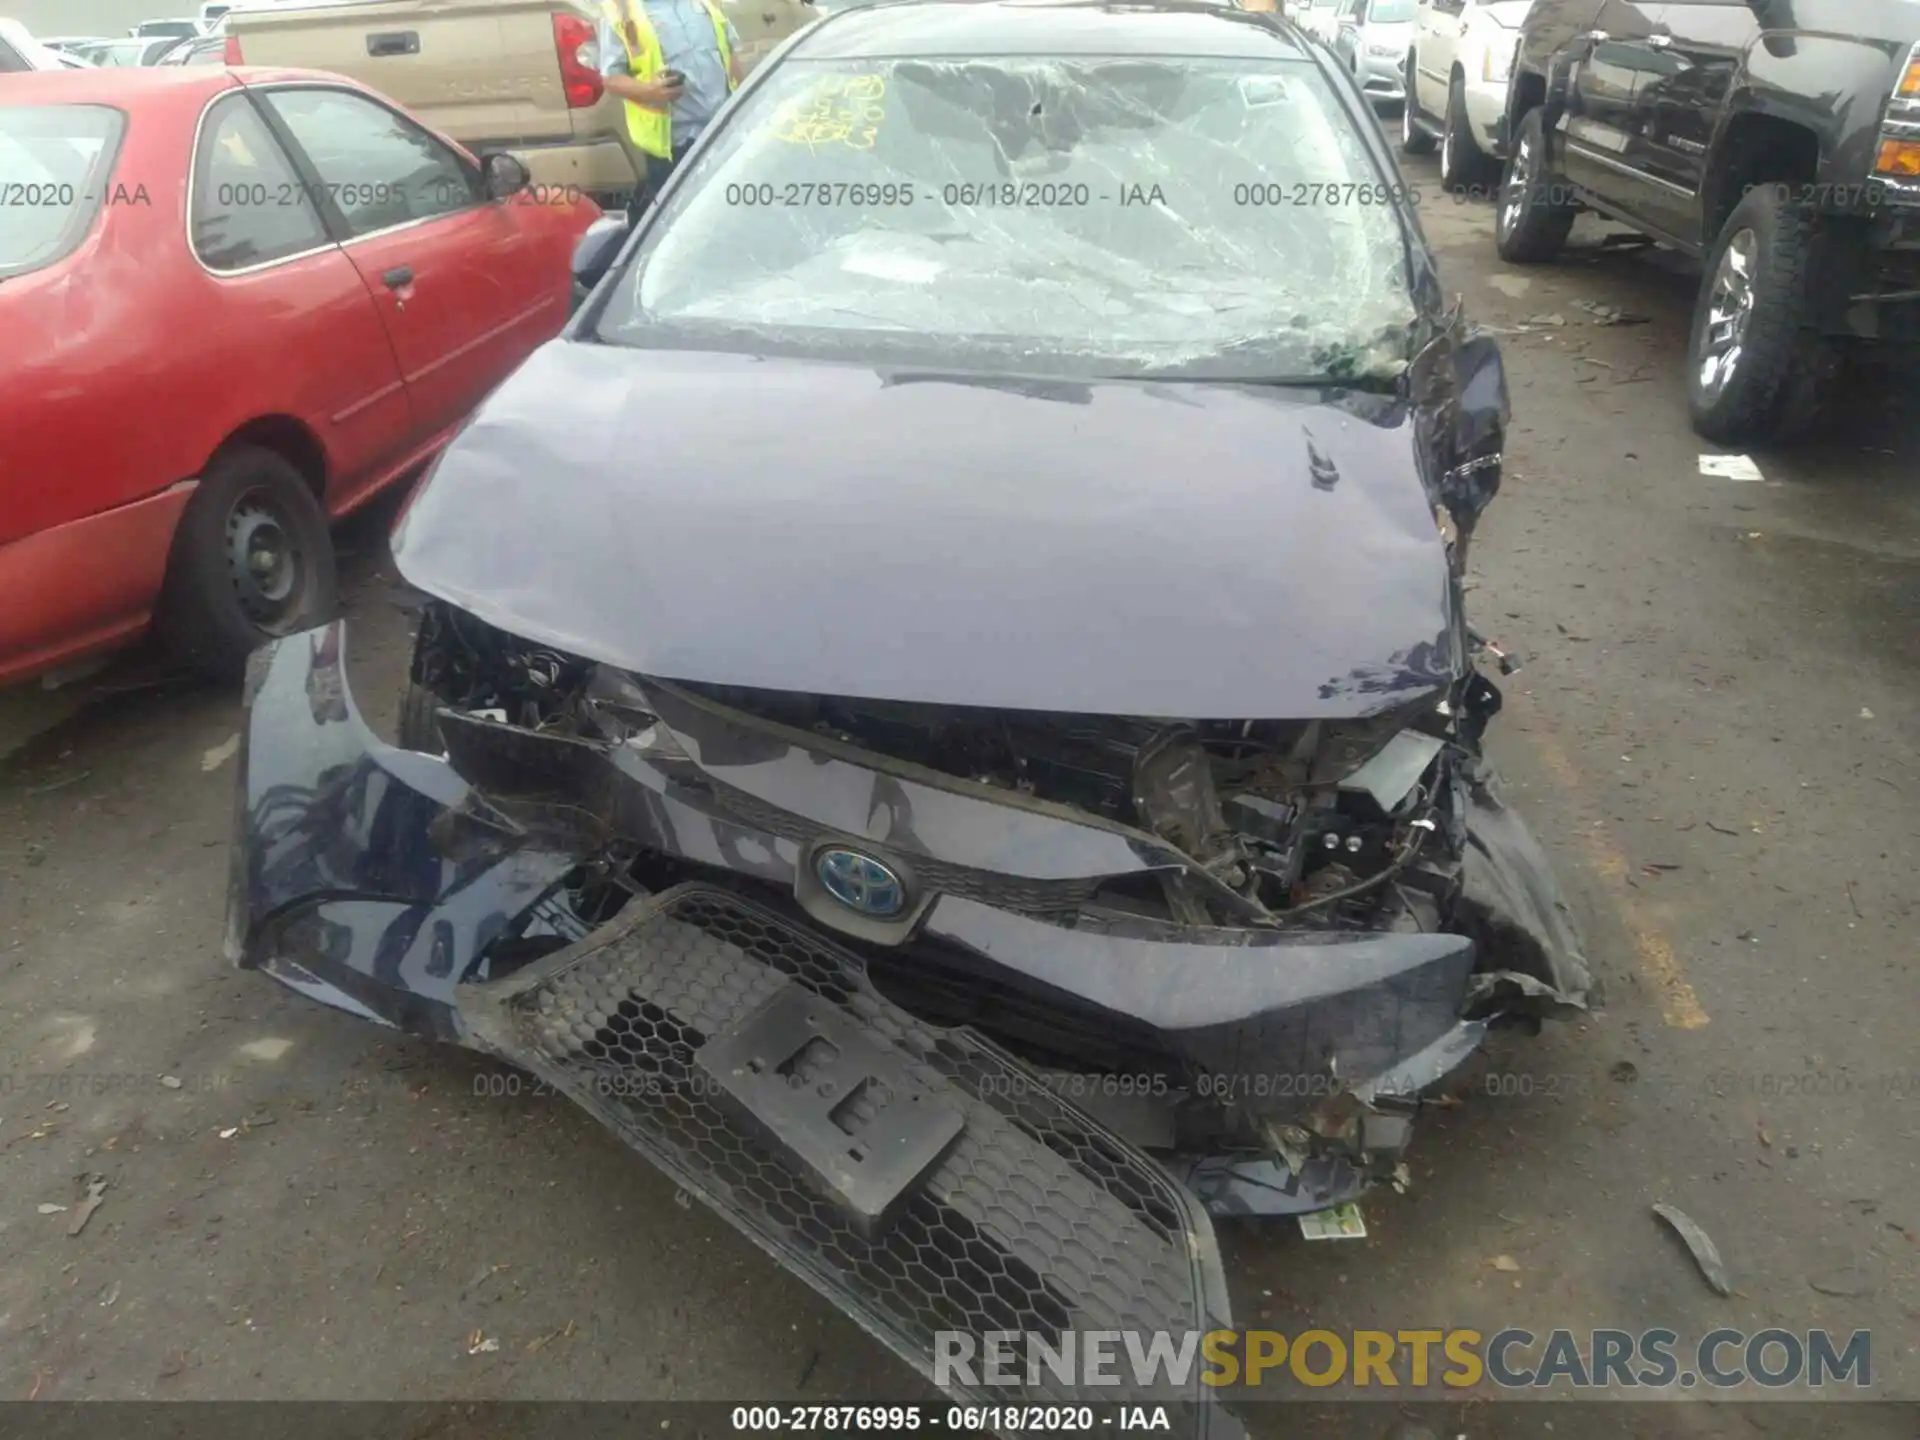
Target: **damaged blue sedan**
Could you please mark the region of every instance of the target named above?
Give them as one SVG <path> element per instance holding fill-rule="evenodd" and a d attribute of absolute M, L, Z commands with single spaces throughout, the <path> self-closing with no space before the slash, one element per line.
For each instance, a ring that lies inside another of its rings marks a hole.
<path fill-rule="evenodd" d="M 928 1375 L 941 1332 L 1200 1331 L 1232 1323 L 1211 1217 L 1298 1215 L 1396 1176 L 1423 1099 L 1490 1030 L 1585 1008 L 1591 976 L 1546 864 L 1481 755 L 1501 697 L 1462 604 L 1468 541 L 1499 486 L 1508 397 L 1497 349 L 1448 306 L 1408 194 L 1353 82 L 1279 16 L 1200 4 L 933 0 L 855 7 L 814 24 L 756 72 L 630 236 L 568 329 L 489 398 L 421 486 L 393 539 L 399 571 L 426 596 L 398 747 L 371 733 L 345 684 L 342 625 L 284 639 L 254 656 L 231 898 L 231 958 L 362 1019 L 490 1052 L 544 1078 Z M 1046 1374 L 974 1399 L 1042 1401 L 1071 1393 Z"/>

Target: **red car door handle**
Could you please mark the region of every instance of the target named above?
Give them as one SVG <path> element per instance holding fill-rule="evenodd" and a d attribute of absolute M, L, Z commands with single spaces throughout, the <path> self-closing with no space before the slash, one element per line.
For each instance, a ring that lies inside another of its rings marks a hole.
<path fill-rule="evenodd" d="M 385 285 L 390 289 L 397 290 L 413 283 L 415 277 L 413 269 L 409 266 L 400 266 L 386 271 L 382 278 Z"/>

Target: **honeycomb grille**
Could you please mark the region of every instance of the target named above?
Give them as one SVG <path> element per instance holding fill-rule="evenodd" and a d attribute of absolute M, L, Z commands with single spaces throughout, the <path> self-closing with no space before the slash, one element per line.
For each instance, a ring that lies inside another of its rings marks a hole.
<path fill-rule="evenodd" d="M 685 885 L 636 905 L 612 923 L 507 983 L 492 1034 L 497 1047 L 548 1078 L 930 1377 L 936 1331 L 1029 1331 L 1054 1343 L 1068 1330 L 1192 1331 L 1229 1323 L 1207 1222 L 1159 1167 L 1056 1099 L 997 1049 L 970 1032 L 928 1028 L 871 990 L 859 958 L 776 913 L 709 885 Z M 727 1032 L 788 984 L 804 987 L 854 1018 L 901 1057 L 905 1073 L 963 1110 L 966 1127 L 879 1236 L 864 1238 L 782 1158 L 730 1114 L 694 1058 L 707 1039 Z M 1038 1384 L 948 1390 L 959 1398 L 1005 1404 L 1135 1397 L 1132 1384 L 1078 1391 L 1042 1365 Z M 1216 1406 L 1193 1406 L 1183 1422 L 1197 1435 Z M 1197 1383 L 1184 1395 L 1152 1388 L 1157 1399 L 1202 1399 Z"/>
<path fill-rule="evenodd" d="M 924 890 L 958 896 L 1020 913 L 1036 915 L 1061 915 L 1073 913 L 1092 900 L 1103 882 L 1101 877 L 1045 880 L 1015 876 L 963 866 L 915 853 L 903 854 Z M 715 800 L 741 819 L 766 833 L 807 845 L 823 838 L 820 825 L 738 790 L 715 782 L 711 787 Z"/>

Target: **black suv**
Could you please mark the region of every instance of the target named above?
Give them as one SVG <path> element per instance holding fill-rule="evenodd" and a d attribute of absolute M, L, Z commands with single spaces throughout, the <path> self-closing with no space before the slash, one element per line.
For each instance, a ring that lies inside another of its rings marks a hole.
<path fill-rule="evenodd" d="M 1564 244 L 1578 209 L 1591 208 L 1662 243 L 1703 258 L 1707 277 L 1695 309 L 1689 353 L 1689 402 L 1696 431 L 1725 445 L 1789 437 L 1815 418 L 1849 340 L 1916 346 L 1920 334 L 1920 4 L 1895 0 L 1538 0 L 1523 26 L 1500 137 L 1507 159 L 1496 219 L 1497 250 L 1509 262 L 1550 261 Z"/>

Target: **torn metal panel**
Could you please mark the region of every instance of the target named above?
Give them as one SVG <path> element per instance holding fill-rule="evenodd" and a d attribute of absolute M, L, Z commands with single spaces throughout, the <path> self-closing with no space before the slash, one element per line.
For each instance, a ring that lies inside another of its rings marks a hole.
<path fill-rule="evenodd" d="M 1543 850 L 1517 814 L 1505 802 L 1497 773 L 1481 764 L 1467 784 L 1467 843 L 1463 860 L 1459 921 L 1462 931 L 1473 938 L 1484 958 L 1472 985 L 1472 1008 L 1481 1013 L 1517 1010 L 1533 1014 L 1566 1013 L 1598 1004 L 1601 996 L 1576 927 Z"/>

